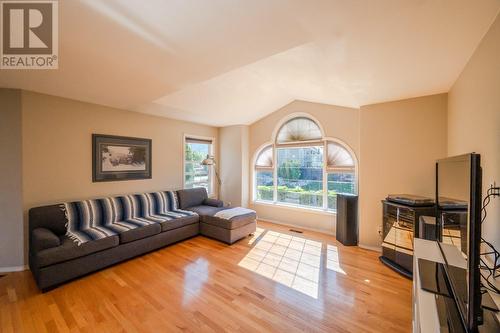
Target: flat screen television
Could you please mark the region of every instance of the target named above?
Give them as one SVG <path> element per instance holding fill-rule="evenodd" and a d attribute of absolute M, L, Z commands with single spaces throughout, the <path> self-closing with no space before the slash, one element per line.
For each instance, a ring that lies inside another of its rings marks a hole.
<path fill-rule="evenodd" d="M 472 153 L 438 160 L 436 166 L 436 212 L 440 225 L 439 245 L 445 262 L 444 267 L 464 328 L 469 332 L 474 332 L 482 322 L 482 317 L 480 283 L 480 257 L 481 225 L 481 191 L 482 173 L 479 154 Z M 467 263 L 466 269 L 454 267 L 448 263 L 453 259 L 449 257 L 454 253 L 456 255 L 457 251 L 450 251 L 450 244 L 457 247 L 461 256 L 465 258 Z"/>

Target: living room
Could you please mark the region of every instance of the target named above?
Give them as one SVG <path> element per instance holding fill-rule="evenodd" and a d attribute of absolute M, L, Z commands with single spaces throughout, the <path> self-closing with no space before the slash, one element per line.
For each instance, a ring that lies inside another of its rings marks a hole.
<path fill-rule="evenodd" d="M 0 151 L 2 158 L 0 213 L 0 332 L 227 331 L 269 332 L 298 331 L 331 332 L 473 332 L 480 328 L 494 332 L 498 325 L 500 250 L 500 93 L 500 1 L 416 1 L 188 1 L 2 1 L 2 59 L 0 71 Z M 465 308 L 461 302 L 453 270 L 453 260 L 468 273 Z M 436 262 L 435 278 L 429 286 L 427 261 Z M 451 215 L 467 217 L 451 231 Z M 443 197 L 466 201 L 465 207 L 449 204 Z M 450 162 L 468 171 L 451 175 Z M 453 248 L 461 259 L 449 259 L 446 248 Z"/>

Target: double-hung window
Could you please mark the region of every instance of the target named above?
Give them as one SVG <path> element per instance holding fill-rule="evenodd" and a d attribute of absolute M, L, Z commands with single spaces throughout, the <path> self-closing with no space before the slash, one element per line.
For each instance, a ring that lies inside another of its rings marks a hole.
<path fill-rule="evenodd" d="M 213 194 L 213 180 L 211 166 L 206 165 L 202 165 L 202 161 L 209 155 L 213 155 L 213 140 L 209 139 L 186 136 L 184 144 L 184 188 L 196 188 L 201 187 L 206 188 L 207 192 L 209 195 Z"/>

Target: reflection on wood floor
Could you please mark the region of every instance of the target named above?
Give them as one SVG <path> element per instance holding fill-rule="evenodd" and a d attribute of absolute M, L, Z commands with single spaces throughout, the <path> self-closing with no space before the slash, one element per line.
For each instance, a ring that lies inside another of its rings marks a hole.
<path fill-rule="evenodd" d="M 249 243 L 257 243 L 241 261 L 238 265 L 243 267 L 316 299 L 318 298 L 319 287 L 320 271 L 323 254 L 322 242 L 271 230 L 266 230 L 262 228 L 258 228 L 254 237 L 257 241 L 251 239 Z M 326 269 L 331 269 L 344 274 L 346 273 L 340 267 L 337 247 L 333 245 L 328 244 L 326 250 Z"/>
<path fill-rule="evenodd" d="M 392 250 L 396 250 L 399 252 L 408 254 L 413 256 L 413 231 L 407 227 L 400 227 L 396 221 L 391 227 L 384 238 L 382 246 Z"/>
<path fill-rule="evenodd" d="M 37 289 L 30 272 L 11 273 L 0 280 L 0 332 L 174 332 L 178 331 L 197 332 L 290 332 L 303 331 L 326 332 L 409 332 L 411 328 L 411 282 L 381 264 L 378 259 L 379 253 L 354 247 L 344 247 L 331 236 L 306 231 L 302 234 L 291 233 L 284 227 L 259 221 L 259 230 L 255 235 L 230 246 L 200 236 L 131 260 L 66 284 L 42 295 Z"/>

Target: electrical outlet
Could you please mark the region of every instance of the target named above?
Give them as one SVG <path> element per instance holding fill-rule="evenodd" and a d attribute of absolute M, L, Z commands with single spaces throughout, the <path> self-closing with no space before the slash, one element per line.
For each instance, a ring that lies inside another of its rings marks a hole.
<path fill-rule="evenodd" d="M 380 237 L 382 237 L 382 227 L 380 224 L 377 229 L 377 231 Z"/>
<path fill-rule="evenodd" d="M 493 196 L 500 196 L 500 187 L 496 186 L 496 182 L 494 182 L 493 185 L 490 185 L 490 188 Z"/>

